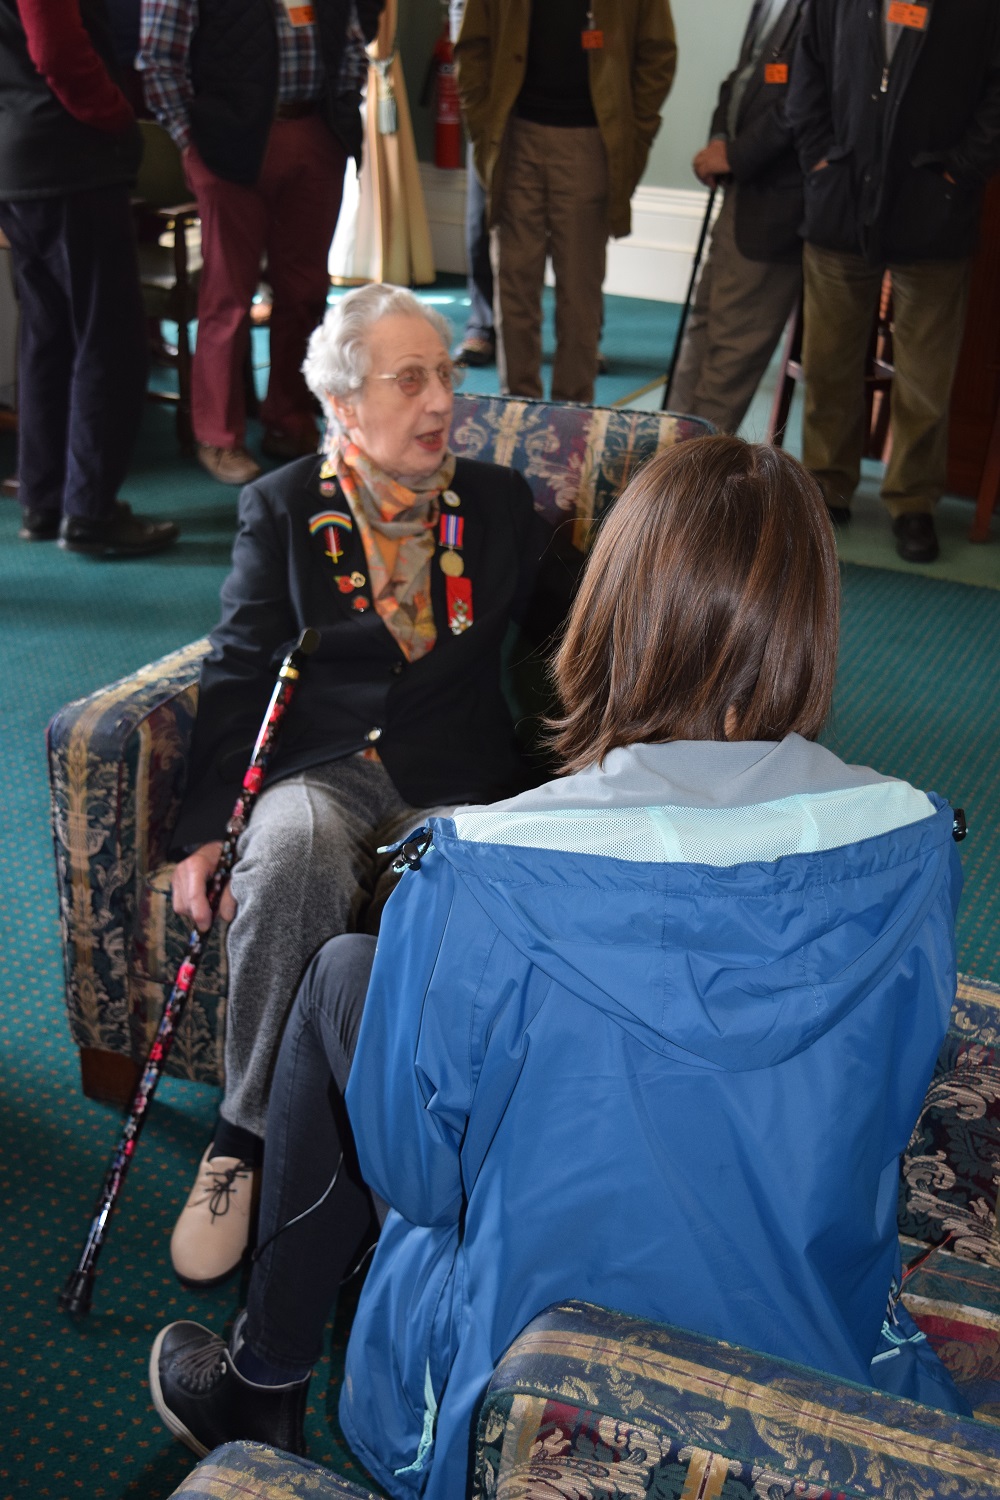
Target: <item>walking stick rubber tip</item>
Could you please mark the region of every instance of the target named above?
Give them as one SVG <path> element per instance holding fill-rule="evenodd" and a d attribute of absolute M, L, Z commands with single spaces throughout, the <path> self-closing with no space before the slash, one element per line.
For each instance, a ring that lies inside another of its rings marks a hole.
<path fill-rule="evenodd" d="M 58 1298 L 59 1308 L 74 1317 L 83 1317 L 89 1313 L 92 1300 L 93 1283 L 95 1274 L 93 1270 L 75 1270 L 68 1278 Z"/>

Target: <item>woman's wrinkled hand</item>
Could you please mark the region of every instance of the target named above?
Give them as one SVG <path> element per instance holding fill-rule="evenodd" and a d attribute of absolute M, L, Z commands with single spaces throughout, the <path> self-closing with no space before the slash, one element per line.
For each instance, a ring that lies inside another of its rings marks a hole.
<path fill-rule="evenodd" d="M 207 897 L 207 886 L 216 867 L 222 847 L 222 841 L 213 841 L 202 846 L 175 866 L 172 883 L 173 907 L 178 916 L 192 921 L 201 933 L 207 931 L 211 923 L 211 912 Z M 236 912 L 236 905 L 228 883 L 220 900 L 219 915 L 227 922 L 232 920 Z"/>

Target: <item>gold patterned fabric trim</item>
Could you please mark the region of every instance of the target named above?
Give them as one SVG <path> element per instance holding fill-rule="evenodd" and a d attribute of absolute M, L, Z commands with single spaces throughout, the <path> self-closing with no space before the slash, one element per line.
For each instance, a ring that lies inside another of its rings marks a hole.
<path fill-rule="evenodd" d="M 522 1356 L 550 1355 L 613 1369 L 617 1374 L 666 1385 L 683 1393 L 722 1403 L 725 1407 L 749 1412 L 756 1422 L 786 1423 L 822 1440 L 860 1445 L 884 1458 L 924 1467 L 965 1480 L 991 1483 L 993 1493 L 1000 1478 L 1000 1464 L 995 1459 L 967 1451 L 943 1439 L 930 1439 L 866 1418 L 837 1411 L 834 1407 L 789 1396 L 778 1386 L 762 1386 L 742 1376 L 711 1370 L 653 1349 L 628 1349 L 610 1340 L 591 1335 L 528 1329 L 520 1336 L 518 1353 Z"/>
<path fill-rule="evenodd" d="M 729 1463 L 719 1455 L 700 1449 L 692 1449 L 690 1458 L 687 1478 L 681 1496 L 681 1500 L 719 1500 L 729 1472 Z"/>
<path fill-rule="evenodd" d="M 904 1291 L 902 1301 L 913 1317 L 918 1320 L 922 1317 L 936 1317 L 945 1318 L 993 1331 L 1000 1331 L 1000 1315 L 965 1304 L 908 1294 Z"/>

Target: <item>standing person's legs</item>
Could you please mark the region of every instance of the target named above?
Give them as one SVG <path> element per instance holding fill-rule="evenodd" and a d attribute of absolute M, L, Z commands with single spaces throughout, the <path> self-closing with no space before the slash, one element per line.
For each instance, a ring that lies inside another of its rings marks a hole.
<path fill-rule="evenodd" d="M 534 127 L 544 131 L 547 172 L 549 240 L 555 281 L 555 318 L 556 348 L 552 381 L 552 400 L 592 403 L 603 314 L 603 291 L 608 233 L 608 173 L 606 153 L 598 127 Z"/>
<path fill-rule="evenodd" d="M 71 385 L 64 515 L 90 522 L 106 521 L 114 511 L 116 497 L 130 465 L 145 403 L 148 348 L 133 221 L 126 187 L 68 195 L 66 246 L 76 351 Z"/>
<path fill-rule="evenodd" d="M 74 352 L 72 317 L 61 252 L 64 200 L 56 198 L 0 203 L 0 227 L 10 242 L 19 304 L 18 363 L 18 458 L 19 498 L 24 509 L 26 527 L 34 525 L 48 536 L 54 536 L 61 516 L 65 484 L 70 392 Z"/>
<path fill-rule="evenodd" d="M 526 121 L 510 120 L 493 190 L 494 202 L 490 246 L 494 280 L 494 324 L 497 342 L 497 367 L 501 393 L 537 398 L 543 395 L 541 376 L 541 300 L 547 250 L 547 177 L 544 140 L 547 130 Z"/>
<path fill-rule="evenodd" d="M 735 194 L 727 190 L 712 236 L 684 333 L 670 397 L 671 410 L 708 419 L 722 432 L 735 433 L 744 417 L 800 293 L 802 281 L 801 265 L 752 261 L 743 256 L 734 240 Z"/>
<path fill-rule="evenodd" d="M 470 310 L 460 347 L 460 355 L 469 365 L 484 365 L 493 361 L 494 353 L 493 303 L 494 299 L 493 273 L 490 258 L 490 239 L 486 219 L 486 193 L 475 171 L 474 149 L 470 142 L 466 150 L 465 246 L 468 266 L 467 288 L 470 300 Z"/>
<path fill-rule="evenodd" d="M 847 509 L 859 479 L 864 440 L 864 363 L 883 277 L 882 267 L 869 265 L 860 257 L 828 251 L 806 243 L 803 255 L 804 295 L 802 356 L 806 385 L 803 425 L 803 462 L 817 479 L 829 507 L 834 511 Z"/>
<path fill-rule="evenodd" d="M 117 496 L 132 457 L 145 399 L 147 346 L 133 226 L 126 188 L 110 187 L 2 206 L 0 220 L 11 241 L 21 302 L 19 448 L 20 499 L 25 513 L 21 536 L 32 541 L 59 538 L 60 547 L 99 556 L 142 556 L 171 545 L 179 532 L 175 524 L 136 517 Z"/>
<path fill-rule="evenodd" d="M 193 148 L 185 159 L 187 177 L 198 203 L 203 261 L 199 284 L 197 340 L 192 365 L 192 419 L 197 442 L 223 451 L 244 448 L 246 419 L 243 374 L 249 339 L 249 310 L 258 281 L 265 240 L 266 209 L 259 191 L 216 177 Z"/>
<path fill-rule="evenodd" d="M 375 1238 L 383 1209 L 361 1179 L 344 1099 L 376 945 L 373 938 L 345 935 L 326 945 L 312 962 L 298 993 L 278 1055 L 268 1125 L 268 1148 L 261 1203 L 260 1247 L 251 1276 L 246 1313 L 237 1322 L 230 1345 L 195 1322 L 169 1324 L 156 1338 L 150 1359 L 149 1378 L 155 1406 L 170 1430 L 199 1454 L 229 1440 L 250 1439 L 275 1444 L 294 1452 L 304 1452 L 303 1416 L 311 1371 L 321 1352 L 323 1332 L 342 1282 L 367 1240 Z"/>
<path fill-rule="evenodd" d="M 893 378 L 891 400 L 892 447 L 882 485 L 882 497 L 892 518 L 914 513 L 930 513 L 946 487 L 947 471 L 948 415 L 952 384 L 963 338 L 969 275 L 968 260 L 890 265 L 893 293 Z"/>
<path fill-rule="evenodd" d="M 284 458 L 317 446 L 315 407 L 301 372 L 308 338 L 323 316 L 330 284 L 328 260 L 341 202 L 346 154 L 317 113 L 301 119 L 274 122 L 258 186 L 267 210 L 266 248 L 269 280 L 274 296 L 270 321 L 270 370 L 267 395 L 261 409 L 261 419 L 268 431 L 264 449 Z M 290 440 L 288 452 L 278 451 L 277 437 Z"/>

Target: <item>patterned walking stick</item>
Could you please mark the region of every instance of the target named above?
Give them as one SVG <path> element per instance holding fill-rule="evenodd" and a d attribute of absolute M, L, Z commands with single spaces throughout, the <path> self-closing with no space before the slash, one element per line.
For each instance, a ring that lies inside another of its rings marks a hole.
<path fill-rule="evenodd" d="M 90 1311 L 96 1262 L 152 1099 L 162 1073 L 226 885 L 235 862 L 237 844 L 262 787 L 280 727 L 295 691 L 302 661 L 315 650 L 320 638 L 316 630 L 307 627 L 284 659 L 235 806 L 226 827 L 221 853 L 206 890 L 212 918 L 205 933 L 191 930 L 185 955 L 179 968 L 115 1150 L 110 1161 L 88 1236 L 76 1268 L 71 1272 L 59 1297 L 60 1308 L 81 1317 Z"/>

